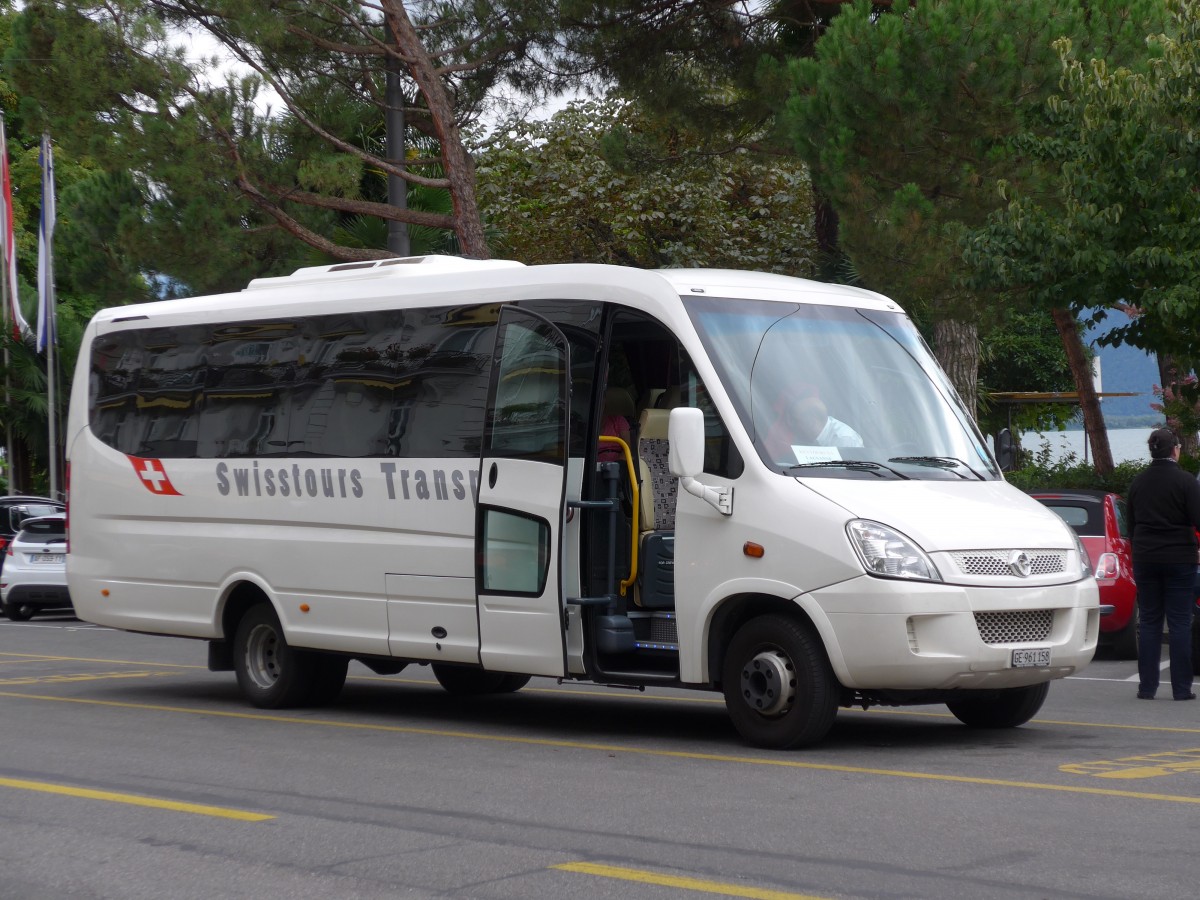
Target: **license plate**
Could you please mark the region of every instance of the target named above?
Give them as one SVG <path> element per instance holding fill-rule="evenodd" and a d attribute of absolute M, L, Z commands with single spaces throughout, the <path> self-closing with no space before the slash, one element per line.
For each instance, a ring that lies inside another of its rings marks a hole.
<path fill-rule="evenodd" d="M 1013 649 L 1012 654 L 1012 668 L 1031 667 L 1040 667 L 1049 666 L 1051 662 L 1051 648 L 1037 648 L 1035 649 Z"/>
<path fill-rule="evenodd" d="M 57 554 L 46 554 L 36 555 L 31 558 L 31 562 L 38 564 L 62 564 L 66 558 L 64 554 L 59 553 Z"/>

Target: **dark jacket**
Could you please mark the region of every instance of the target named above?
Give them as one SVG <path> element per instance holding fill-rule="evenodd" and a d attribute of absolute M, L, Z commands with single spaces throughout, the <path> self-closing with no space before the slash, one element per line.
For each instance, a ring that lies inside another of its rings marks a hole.
<path fill-rule="evenodd" d="M 1132 539 L 1132 554 L 1135 562 L 1174 564 L 1197 564 L 1197 544 L 1196 529 L 1200 529 L 1200 482 L 1171 459 L 1156 459 L 1132 480 L 1128 493 L 1128 522 Z"/>

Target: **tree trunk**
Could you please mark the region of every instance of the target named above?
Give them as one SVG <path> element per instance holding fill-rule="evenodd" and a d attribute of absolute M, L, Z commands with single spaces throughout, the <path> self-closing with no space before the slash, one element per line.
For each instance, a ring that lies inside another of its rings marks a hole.
<path fill-rule="evenodd" d="M 973 420 L 977 418 L 976 412 L 978 393 L 979 349 L 978 330 L 976 324 L 954 319 L 943 319 L 934 325 L 934 353 L 965 405 Z"/>
<path fill-rule="evenodd" d="M 1162 392 L 1161 400 L 1167 425 L 1174 431 L 1181 443 L 1182 453 L 1191 456 L 1196 456 L 1200 447 L 1200 440 L 1195 429 L 1181 421 L 1178 410 L 1172 411 L 1167 410 L 1168 401 L 1173 400 L 1179 403 L 1187 402 L 1180 388 L 1188 379 L 1191 369 L 1169 354 L 1160 352 L 1156 354 Z M 1192 421 L 1200 420 L 1200 400 L 1192 405 Z"/>
<path fill-rule="evenodd" d="M 1091 447 L 1094 467 L 1099 474 L 1108 475 L 1113 472 L 1114 464 L 1099 400 L 1093 381 L 1092 373 L 1074 315 L 1068 310 L 1054 309 L 1051 314 L 1062 341 L 1079 397 L 1086 432 Z"/>
<path fill-rule="evenodd" d="M 444 172 L 449 181 L 455 230 L 463 256 L 481 259 L 490 258 L 475 192 L 474 165 L 462 139 L 453 99 L 411 20 L 402 0 L 384 0 L 381 6 L 391 33 L 395 36 L 401 65 L 407 68 L 426 102 L 439 143 Z"/>
<path fill-rule="evenodd" d="M 11 448 L 12 457 L 8 462 L 9 483 L 8 488 L 10 494 L 33 494 L 32 461 L 31 454 L 27 445 L 23 439 L 16 437 Z"/>

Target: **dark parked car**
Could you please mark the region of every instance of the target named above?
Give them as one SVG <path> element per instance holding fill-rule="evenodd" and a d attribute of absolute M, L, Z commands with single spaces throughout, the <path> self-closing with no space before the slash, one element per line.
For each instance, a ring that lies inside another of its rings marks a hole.
<path fill-rule="evenodd" d="M 1088 553 L 1100 591 L 1101 616 L 1100 629 L 1101 641 L 1112 649 L 1115 656 L 1125 659 L 1135 659 L 1137 655 L 1137 623 L 1136 587 L 1132 575 L 1131 546 L 1124 499 L 1119 495 L 1111 492 L 1085 490 L 1031 491 L 1033 497 L 1058 514 L 1075 530 Z"/>

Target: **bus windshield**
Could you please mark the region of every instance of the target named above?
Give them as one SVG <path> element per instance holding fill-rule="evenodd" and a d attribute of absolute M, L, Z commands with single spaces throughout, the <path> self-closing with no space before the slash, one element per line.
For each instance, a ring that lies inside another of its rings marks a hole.
<path fill-rule="evenodd" d="M 846 307 L 708 298 L 684 297 L 685 305 L 705 347 L 764 463 L 781 473 L 803 477 L 871 478 L 938 480 L 993 480 L 1002 477 L 976 426 L 910 319 L 904 313 Z"/>

